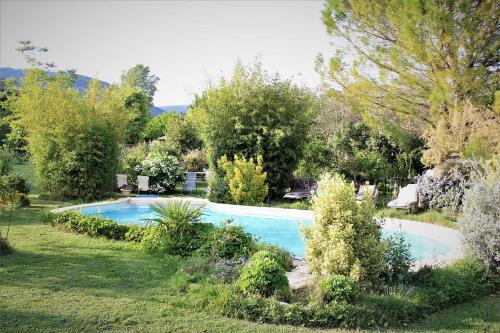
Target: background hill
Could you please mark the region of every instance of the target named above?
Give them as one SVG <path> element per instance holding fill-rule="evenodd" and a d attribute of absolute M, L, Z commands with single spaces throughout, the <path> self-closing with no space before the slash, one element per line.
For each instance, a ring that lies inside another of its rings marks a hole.
<path fill-rule="evenodd" d="M 18 85 L 22 85 L 22 78 L 24 77 L 26 70 L 8 67 L 0 67 L 0 79 L 15 78 Z M 150 109 L 151 116 L 156 116 L 165 112 L 174 112 L 185 113 L 188 108 L 188 105 L 176 105 L 160 106 L 158 107 L 153 105 Z M 73 87 L 83 92 L 87 88 L 89 83 L 92 79 L 91 77 L 79 74 L 77 74 L 77 80 Z M 102 85 L 107 86 L 111 84 L 104 81 L 100 81 Z M 1 81 L 0 86 L 1 88 Z"/>

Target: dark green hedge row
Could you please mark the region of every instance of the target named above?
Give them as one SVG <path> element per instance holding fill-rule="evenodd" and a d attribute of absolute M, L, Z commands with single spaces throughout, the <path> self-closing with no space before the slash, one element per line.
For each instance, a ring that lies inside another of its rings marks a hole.
<path fill-rule="evenodd" d="M 354 303 L 343 302 L 317 305 L 300 303 L 282 304 L 275 299 L 262 297 L 254 295 L 243 295 L 236 290 L 223 296 L 217 301 L 223 314 L 232 317 L 265 323 L 298 325 L 322 327 L 359 328 L 378 328 L 400 326 L 452 305 L 470 300 L 491 293 L 494 289 L 493 277 L 487 275 L 485 267 L 481 262 L 469 259 L 463 259 L 448 267 L 432 269 L 427 269 L 425 278 L 421 282 L 414 285 L 397 288 L 381 293 L 368 293 L 363 295 Z"/>
<path fill-rule="evenodd" d="M 139 242 L 142 238 L 146 230 L 142 227 L 134 225 L 129 225 L 119 224 L 110 219 L 93 216 L 85 216 L 77 212 L 70 210 L 57 213 L 47 212 L 42 216 L 42 222 L 49 223 L 53 226 L 66 231 L 70 231 L 87 235 L 91 237 L 104 237 L 109 239 L 134 241 Z"/>

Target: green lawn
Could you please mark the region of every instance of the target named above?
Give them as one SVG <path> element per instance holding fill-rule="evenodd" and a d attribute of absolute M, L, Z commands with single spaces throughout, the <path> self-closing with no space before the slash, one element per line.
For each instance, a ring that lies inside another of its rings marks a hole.
<path fill-rule="evenodd" d="M 62 232 L 40 222 L 42 209 L 58 203 L 43 201 L 34 198 L 32 207 L 19 209 L 14 212 L 14 221 L 9 239 L 16 250 L 15 254 L 0 258 L 0 332 L 62 331 L 66 332 L 123 331 L 221 332 L 309 332 L 313 329 L 258 324 L 225 318 L 211 311 L 203 306 L 210 288 L 203 280 L 194 283 L 177 271 L 180 264 L 178 259 L 157 259 L 141 253 L 133 244 L 102 239 L 92 239 L 85 236 Z M 463 304 L 431 317 L 425 321 L 404 329 L 405 332 L 489 332 L 500 332 L 500 297 L 487 297 L 472 303 Z M 1 227 L 5 231 L 5 215 L 0 215 Z"/>

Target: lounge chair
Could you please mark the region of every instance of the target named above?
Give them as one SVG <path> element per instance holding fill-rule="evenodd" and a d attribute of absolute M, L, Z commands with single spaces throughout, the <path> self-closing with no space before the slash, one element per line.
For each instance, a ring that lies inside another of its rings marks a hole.
<path fill-rule="evenodd" d="M 140 191 L 149 191 L 150 193 L 149 182 L 149 177 L 147 176 L 139 176 L 137 177 L 138 183 L 138 193 L 139 195 Z"/>
<path fill-rule="evenodd" d="M 194 191 L 196 188 L 196 184 L 197 174 L 196 172 L 187 172 L 186 181 L 183 186 L 183 191 L 193 193 L 193 189 Z"/>
<path fill-rule="evenodd" d="M 294 178 L 291 183 L 291 190 L 284 195 L 283 199 L 302 200 L 311 198 L 314 193 L 316 189 L 316 185 L 315 181 L 311 178 Z"/>
<path fill-rule="evenodd" d="M 358 192 L 356 196 L 356 202 L 360 203 L 364 198 L 365 196 L 369 196 L 372 200 L 375 203 L 378 197 L 378 191 L 376 187 L 376 185 L 371 185 L 365 184 L 367 185 L 360 185 Z"/>
<path fill-rule="evenodd" d="M 116 178 L 118 189 L 121 189 L 127 187 L 128 183 L 127 179 L 127 175 L 125 174 L 116 174 Z"/>
<path fill-rule="evenodd" d="M 400 189 L 397 199 L 393 200 L 388 203 L 388 207 L 398 209 L 408 209 L 410 210 L 414 209 L 418 202 L 417 184 L 410 184 Z"/>

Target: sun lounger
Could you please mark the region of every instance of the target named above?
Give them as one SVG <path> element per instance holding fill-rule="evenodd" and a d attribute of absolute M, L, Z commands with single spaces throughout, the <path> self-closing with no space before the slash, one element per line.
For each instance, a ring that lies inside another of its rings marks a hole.
<path fill-rule="evenodd" d="M 116 178 L 118 189 L 121 189 L 127 187 L 128 183 L 127 179 L 127 175 L 125 174 L 116 174 Z"/>
<path fill-rule="evenodd" d="M 412 209 L 417 205 L 418 201 L 417 184 L 410 184 L 400 189 L 397 199 L 393 200 L 388 203 L 388 207 L 392 208 L 401 209 Z"/>
<path fill-rule="evenodd" d="M 316 183 L 312 178 L 308 178 L 304 177 L 305 178 L 296 178 L 292 180 L 291 186 L 292 190 L 286 193 L 283 198 L 286 199 L 298 200 L 302 200 L 311 198 L 315 191 L 316 187 Z"/>
<path fill-rule="evenodd" d="M 149 184 L 149 177 L 147 176 L 139 176 L 137 177 L 138 183 L 138 195 L 140 191 L 150 191 Z"/>
<path fill-rule="evenodd" d="M 197 173 L 195 172 L 187 172 L 186 179 L 186 181 L 183 186 L 183 191 L 193 193 L 193 189 L 194 191 L 196 189 L 196 185 Z"/>
<path fill-rule="evenodd" d="M 378 190 L 376 189 L 376 185 L 360 185 L 360 187 L 356 196 L 356 200 L 358 203 L 362 201 L 363 200 L 365 196 L 369 196 L 372 200 L 374 203 L 377 199 L 378 195 Z"/>

